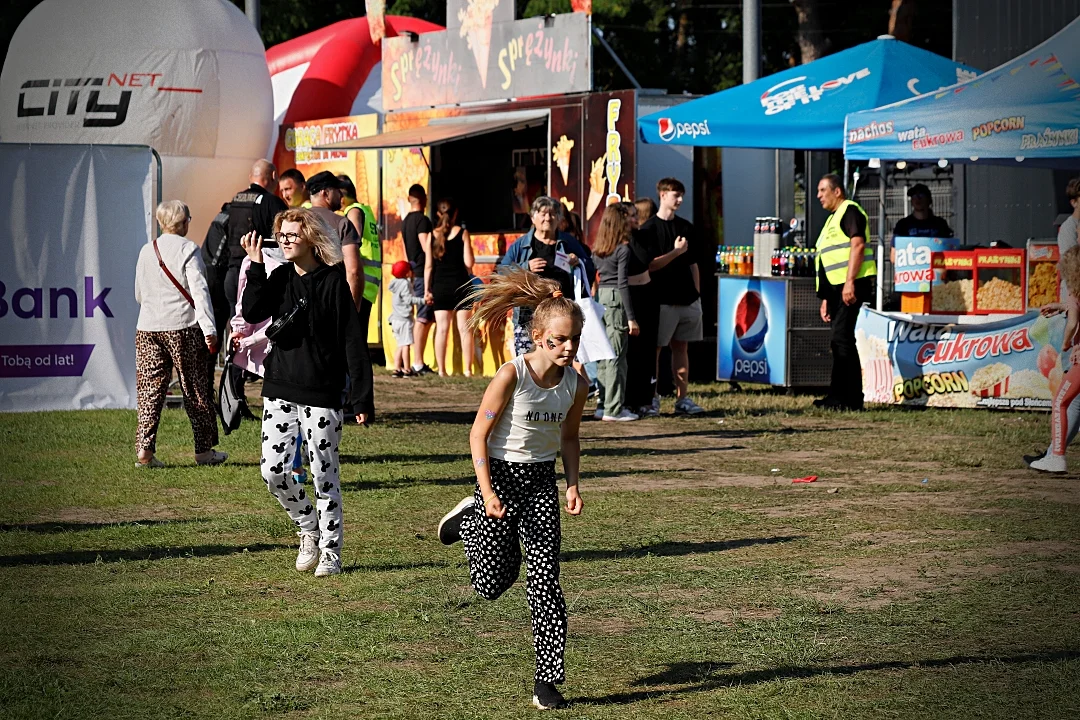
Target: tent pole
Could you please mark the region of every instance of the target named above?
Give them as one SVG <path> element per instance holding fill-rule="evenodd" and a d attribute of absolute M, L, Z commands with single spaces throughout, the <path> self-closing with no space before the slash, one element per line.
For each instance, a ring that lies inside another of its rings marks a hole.
<path fill-rule="evenodd" d="M 844 160 L 843 181 L 844 185 L 845 193 L 847 193 L 851 190 L 849 170 L 849 162 L 846 156 Z"/>
<path fill-rule="evenodd" d="M 879 176 L 879 211 L 876 284 L 876 308 L 879 312 L 883 310 L 885 258 L 885 248 L 887 228 L 886 207 L 886 193 L 887 161 L 883 160 L 880 165 Z"/>

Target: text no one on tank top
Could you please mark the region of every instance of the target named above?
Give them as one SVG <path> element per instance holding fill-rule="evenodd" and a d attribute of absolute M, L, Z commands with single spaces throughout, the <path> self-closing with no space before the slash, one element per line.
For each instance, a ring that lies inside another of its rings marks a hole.
<path fill-rule="evenodd" d="M 489 457 L 511 462 L 528 463 L 554 460 L 561 446 L 561 427 L 575 399 L 578 375 L 572 367 L 565 368 L 561 382 L 553 388 L 542 388 L 538 386 L 525 362 L 525 355 L 512 359 L 517 375 L 515 390 L 487 442 Z"/>

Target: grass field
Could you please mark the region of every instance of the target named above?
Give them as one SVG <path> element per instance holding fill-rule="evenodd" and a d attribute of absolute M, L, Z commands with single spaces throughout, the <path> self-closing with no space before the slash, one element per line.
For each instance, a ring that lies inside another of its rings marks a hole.
<path fill-rule="evenodd" d="M 620 424 L 583 422 L 583 516 L 563 519 L 563 585 L 570 611 L 566 718 L 1074 718 L 1080 716 L 1080 493 L 1075 476 L 1045 477 L 1024 470 L 1019 457 L 1048 438 L 1048 416 L 977 411 L 880 411 L 834 415 L 811 409 L 810 397 L 728 392 L 717 385 L 694 388 L 708 415 Z M 376 383 L 381 423 L 369 429 L 346 427 L 344 444 L 345 575 L 321 580 L 294 571 L 296 536 L 259 476 L 259 428 L 252 422 L 221 442 L 231 461 L 221 468 L 195 468 L 184 413 L 167 410 L 158 455 L 172 467 L 151 473 L 133 469 L 133 411 L 0 415 L 4 459 L 0 473 L 0 603 L 5 621 L 0 643 L 0 718 L 529 718 L 533 658 L 523 580 L 494 604 L 472 593 L 460 544 L 446 549 L 433 536 L 440 514 L 472 489 L 467 433 L 483 381 L 380 379 Z M 820 475 L 818 483 L 793 486 L 792 477 Z"/>

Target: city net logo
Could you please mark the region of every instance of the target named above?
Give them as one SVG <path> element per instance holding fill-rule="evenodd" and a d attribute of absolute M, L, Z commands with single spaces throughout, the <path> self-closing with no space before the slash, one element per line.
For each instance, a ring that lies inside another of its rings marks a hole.
<path fill-rule="evenodd" d="M 659 136 L 665 143 L 680 138 L 684 135 L 688 135 L 695 139 L 700 136 L 710 136 L 710 132 L 707 121 L 697 122 L 688 122 L 682 123 L 674 122 L 669 118 L 658 118 L 658 124 Z"/>

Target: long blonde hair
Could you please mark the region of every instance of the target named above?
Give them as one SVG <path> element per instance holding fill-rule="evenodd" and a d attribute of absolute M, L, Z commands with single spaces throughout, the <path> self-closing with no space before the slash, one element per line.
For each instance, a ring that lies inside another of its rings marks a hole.
<path fill-rule="evenodd" d="M 529 328 L 545 328 L 552 319 L 558 317 L 570 317 L 581 324 L 585 323 L 581 308 L 571 299 L 563 296 L 559 283 L 520 268 L 514 268 L 504 273 L 492 275 L 484 285 L 475 287 L 468 294 L 473 303 L 473 312 L 469 320 L 470 327 L 474 330 L 492 327 L 502 322 L 510 310 L 517 307 L 531 308 L 533 312 Z"/>
<path fill-rule="evenodd" d="M 1080 247 L 1074 246 L 1063 254 L 1058 264 L 1058 267 L 1069 291 L 1074 297 L 1080 297 Z"/>
<path fill-rule="evenodd" d="M 618 245 L 630 242 L 630 233 L 629 212 L 626 206 L 621 203 L 615 203 L 605 208 L 597 235 L 593 245 L 593 254 L 598 257 L 606 257 L 614 253 Z"/>
<path fill-rule="evenodd" d="M 332 231 L 318 215 L 309 209 L 299 208 L 291 208 L 277 214 L 274 221 L 274 231 L 275 237 L 279 233 L 284 222 L 297 222 L 300 226 L 300 234 L 303 239 L 312 245 L 315 256 L 323 263 L 331 266 L 342 262 L 343 257 L 338 242 L 333 238 Z"/>

